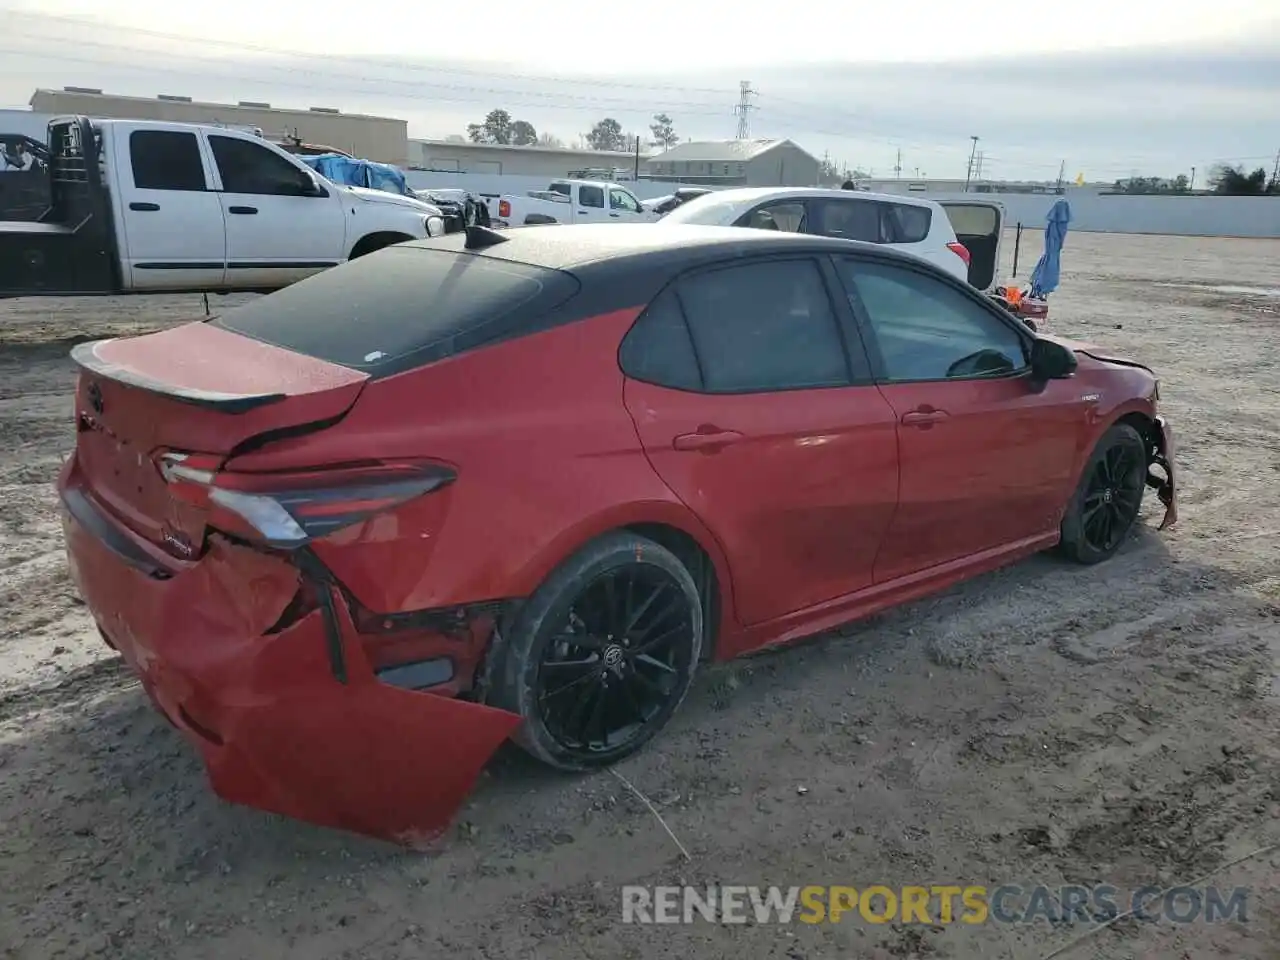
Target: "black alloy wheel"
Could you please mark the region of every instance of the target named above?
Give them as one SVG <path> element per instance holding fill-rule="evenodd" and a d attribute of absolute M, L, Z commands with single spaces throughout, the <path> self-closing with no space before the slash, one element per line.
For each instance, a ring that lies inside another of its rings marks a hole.
<path fill-rule="evenodd" d="M 520 714 L 525 721 L 516 739 L 532 754 L 552 766 L 578 770 L 609 764 L 636 751 L 667 723 L 687 693 L 701 654 L 703 628 L 701 599 L 691 577 L 678 558 L 653 541 L 625 532 L 603 537 L 566 562 L 542 585 L 518 616 L 506 645 L 490 702 Z"/>
<path fill-rule="evenodd" d="M 1094 563 L 1112 556 L 1125 541 L 1140 513 L 1148 469 L 1147 444 L 1135 428 L 1127 424 L 1115 424 L 1103 435 L 1085 467 L 1079 485 L 1062 521 L 1062 549 L 1067 555 L 1081 563 Z"/>
<path fill-rule="evenodd" d="M 1083 502 L 1082 521 L 1085 540 L 1092 547 L 1101 552 L 1112 552 L 1123 539 L 1137 518 L 1141 503 L 1146 468 L 1145 459 L 1127 445 L 1118 444 L 1109 448 L 1094 465 Z"/>

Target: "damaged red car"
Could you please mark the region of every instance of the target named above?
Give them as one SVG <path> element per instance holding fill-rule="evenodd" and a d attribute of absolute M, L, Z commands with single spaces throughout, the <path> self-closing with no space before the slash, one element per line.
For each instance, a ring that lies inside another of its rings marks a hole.
<path fill-rule="evenodd" d="M 159 710 L 199 749 L 216 793 L 232 801 L 412 845 L 445 828 L 489 757 L 509 737 L 549 765 L 577 770 L 618 761 L 646 743 L 676 712 L 699 664 L 799 638 L 1055 546 L 1085 564 L 1111 557 L 1130 533 L 1149 485 L 1176 519 L 1171 431 L 1158 411 L 1158 379 L 1145 367 L 1089 346 L 1038 336 L 975 291 L 926 263 L 881 246 L 820 237 L 690 226 L 592 225 L 467 233 L 396 245 L 211 318 L 151 334 L 77 346 L 76 445 L 58 480 L 71 572 L 107 643 L 126 658 Z"/>

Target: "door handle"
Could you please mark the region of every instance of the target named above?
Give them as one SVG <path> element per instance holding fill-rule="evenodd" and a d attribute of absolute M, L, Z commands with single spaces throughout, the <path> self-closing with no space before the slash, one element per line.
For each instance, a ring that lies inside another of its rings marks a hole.
<path fill-rule="evenodd" d="M 620 214 L 616 213 L 610 213 L 610 217 L 616 218 L 620 218 Z"/>
<path fill-rule="evenodd" d="M 672 444 L 674 449 L 678 451 L 701 451 L 712 452 L 742 439 L 744 435 L 739 432 L 730 430 L 725 431 L 712 428 L 691 433 L 679 435 L 673 438 Z"/>
<path fill-rule="evenodd" d="M 144 202 L 130 202 L 129 209 L 133 211 L 144 212 L 155 212 L 160 210 L 160 206 L 156 203 Z"/>
<path fill-rule="evenodd" d="M 938 422 L 945 420 L 949 416 L 946 411 L 930 408 L 921 408 L 906 413 L 901 416 L 901 424 L 926 428 Z"/>
<path fill-rule="evenodd" d="M 254 215 L 258 213 L 258 209 L 256 207 L 244 206 L 230 206 L 228 209 L 231 214 L 248 215 Z"/>

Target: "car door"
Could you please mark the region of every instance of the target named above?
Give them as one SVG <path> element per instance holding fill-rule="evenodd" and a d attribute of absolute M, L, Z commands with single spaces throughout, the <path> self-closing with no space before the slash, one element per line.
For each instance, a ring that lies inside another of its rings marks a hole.
<path fill-rule="evenodd" d="M 577 194 L 577 202 L 574 207 L 574 217 L 577 222 L 608 222 L 605 192 L 604 187 L 590 184 L 576 186 Z"/>
<path fill-rule="evenodd" d="M 772 620 L 871 585 L 876 553 L 893 514 L 897 493 L 896 415 L 869 379 L 869 368 L 852 320 L 827 261 L 804 256 L 732 262 L 686 274 L 653 301 L 624 341 L 620 358 L 626 376 L 624 398 L 652 466 L 676 495 L 702 520 L 724 549 L 730 567 L 736 609 L 746 625 Z"/>
<path fill-rule="evenodd" d="M 641 208 L 640 204 L 630 192 L 620 187 L 609 187 L 609 218 L 625 222 L 633 222 L 648 219 L 647 215 Z"/>
<path fill-rule="evenodd" d="M 226 229 L 217 193 L 212 190 L 210 172 L 197 132 L 160 129 L 132 129 L 122 126 L 115 131 L 114 156 L 120 195 L 116 209 L 123 239 L 122 266 L 131 290 L 215 290 L 223 287 L 226 261 Z"/>
<path fill-rule="evenodd" d="M 836 257 L 837 270 L 860 322 L 880 390 L 898 417 L 900 480 L 898 508 L 875 567 L 877 584 L 1054 531 L 1072 487 L 1074 465 L 1087 428 L 1088 405 L 1072 379 L 1033 382 L 1029 366 L 1030 336 L 1017 322 L 956 281 L 922 266 L 851 256 Z"/>
<path fill-rule="evenodd" d="M 968 280 L 978 291 L 989 292 L 994 289 L 999 277 L 1005 211 L 1003 205 L 997 201 L 964 200 L 960 201 L 938 201 L 951 223 L 957 239 L 969 252 Z"/>
<path fill-rule="evenodd" d="M 305 170 L 262 142 L 228 133 L 207 135 L 221 187 L 220 199 L 227 229 L 227 285 L 244 288 L 283 286 L 338 263 L 347 257 L 344 216 L 340 194 L 321 180 L 321 195 L 312 192 L 316 180 Z"/>

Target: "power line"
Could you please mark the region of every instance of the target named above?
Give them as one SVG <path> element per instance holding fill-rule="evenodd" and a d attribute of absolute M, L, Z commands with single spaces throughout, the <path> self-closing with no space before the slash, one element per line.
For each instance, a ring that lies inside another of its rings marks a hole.
<path fill-rule="evenodd" d="M 401 64 L 381 58 L 354 56 L 343 56 L 337 59 L 356 65 L 363 64 L 381 69 L 398 68 L 480 77 L 495 77 L 506 80 L 537 81 L 553 80 L 558 83 L 596 88 L 602 85 L 648 91 L 652 90 L 685 93 L 704 93 L 722 97 L 725 90 L 716 88 L 631 83 L 598 77 L 582 78 L 542 76 L 495 71 L 484 71 L 460 67 L 447 62 L 434 66 L 429 63 Z M 331 65 L 335 59 L 332 55 L 204 37 L 200 38 L 137 27 L 105 23 L 86 18 L 38 13 L 5 13 L 5 19 L 21 17 L 32 20 L 43 20 L 89 28 L 97 32 L 108 30 L 169 41 L 218 47 L 237 52 L 250 52 L 312 60 Z M 65 35 L 37 38 L 60 43 L 68 42 Z M 16 36 L 14 32 L 7 32 L 5 36 Z"/>
<path fill-rule="evenodd" d="M 725 117 L 731 111 L 717 103 L 687 99 L 688 94 L 708 93 L 723 103 L 725 89 L 638 84 L 599 78 L 564 78 L 493 72 L 426 64 L 403 64 L 365 57 L 335 58 L 265 46 L 191 37 L 140 28 L 105 25 L 80 18 L 42 15 L 24 15 L 27 21 L 43 20 L 179 42 L 188 46 L 223 47 L 327 63 L 325 71 L 259 63 L 255 69 L 313 76 L 319 83 L 205 71 L 204 76 L 218 80 L 315 92 L 319 90 L 418 103 L 491 103 L 498 98 L 504 106 L 560 112 L 596 109 L 649 114 L 655 106 L 688 117 Z M 919 152 L 957 157 L 955 147 L 888 137 L 885 125 L 877 118 L 774 96 L 764 97 L 765 107 L 750 101 L 760 95 L 745 82 L 750 97 L 731 112 L 738 117 L 740 131 L 752 110 L 771 127 L 863 143 L 882 143 L 899 150 L 905 145 Z M 141 66 L 107 59 L 49 53 L 48 43 L 67 43 L 66 35 L 53 36 L 6 30 L 3 37 L 35 40 L 43 45 L 38 51 L 12 46 L 0 47 L 0 53 L 36 60 L 46 67 L 51 60 L 95 65 L 126 73 L 180 75 L 191 78 L 191 71 L 155 65 L 157 56 L 226 64 L 226 57 L 164 52 L 153 48 L 89 40 L 77 41 L 78 45 L 145 55 Z M 526 86 L 510 87 L 449 83 L 421 76 L 443 72 L 451 75 L 598 87 L 608 86 L 663 94 L 661 98 L 615 97 L 531 90 Z M 1105 166 L 1085 165 L 1094 172 L 1127 171 L 1136 165 L 1184 165 L 1163 154 L 1148 154 L 1140 158 L 1114 158 Z M 376 65 L 381 71 L 397 71 L 401 76 L 353 74 L 333 70 L 335 59 L 339 63 Z M 1003 162 L 1025 168 L 1050 170 L 1057 165 L 1038 160 L 1005 158 Z M 1271 161 L 1271 155 L 1218 159 L 1201 162 L 1203 168 L 1222 162 Z M 1004 150 L 1040 153 L 1040 148 L 1003 143 Z M 984 150 L 980 171 L 999 158 L 987 157 Z M 375 90 L 353 89 L 351 83 L 377 85 Z M 0 23 L 20 19 L 14 14 L 1 14 Z M 769 104 L 793 105 L 793 109 L 772 110 Z M 669 91 L 685 95 L 685 99 L 668 99 Z M 0 72 L 27 76 L 0 68 Z"/>

